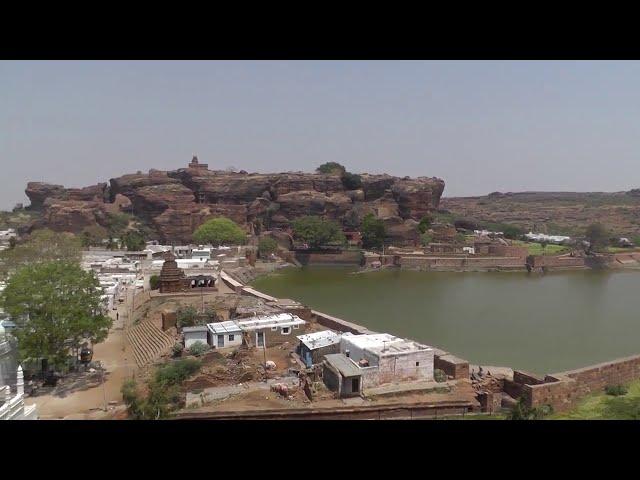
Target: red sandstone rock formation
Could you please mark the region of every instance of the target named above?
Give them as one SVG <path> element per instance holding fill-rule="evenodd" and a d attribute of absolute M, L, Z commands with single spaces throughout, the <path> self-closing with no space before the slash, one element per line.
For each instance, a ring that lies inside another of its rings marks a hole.
<path fill-rule="evenodd" d="M 129 211 L 156 227 L 161 241 L 189 241 L 194 230 L 207 219 L 217 216 L 226 216 L 251 230 L 253 223 L 258 222 L 271 227 L 287 227 L 292 220 L 303 215 L 319 215 L 344 224 L 359 221 L 368 213 L 373 213 L 385 220 L 391 240 L 398 244 L 413 244 L 418 238 L 416 221 L 437 208 L 444 188 L 444 182 L 436 178 L 419 177 L 415 178 L 362 174 L 362 189 L 347 191 L 338 175 L 295 173 L 261 174 L 241 172 L 214 171 L 191 165 L 189 167 L 167 172 L 152 170 L 148 173 L 129 174 L 109 180 L 111 185 L 101 184 L 81 189 L 66 189 L 62 186 L 33 182 L 28 184 L 26 191 L 33 208 L 43 210 L 42 226 L 48 226 L 57 230 L 81 231 L 84 227 L 101 223 L 106 212 Z"/>

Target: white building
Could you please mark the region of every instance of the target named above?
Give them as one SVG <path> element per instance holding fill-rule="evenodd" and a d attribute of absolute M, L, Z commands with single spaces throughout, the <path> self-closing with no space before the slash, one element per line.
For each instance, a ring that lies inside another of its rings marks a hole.
<path fill-rule="evenodd" d="M 360 367 L 363 372 L 363 386 L 367 387 L 385 383 L 410 380 L 420 380 L 433 381 L 434 352 L 431 347 L 409 340 L 396 337 L 387 333 L 375 334 L 354 335 L 348 332 L 341 335 L 340 351 Z"/>
<path fill-rule="evenodd" d="M 219 348 L 217 349 L 236 347 L 242 345 L 242 329 L 233 321 L 226 321 L 222 322 L 209 323 L 207 326 L 208 332 L 208 341 L 212 348 Z"/>
<path fill-rule="evenodd" d="M 572 239 L 568 236 L 550 235 L 539 233 L 535 233 L 530 232 L 524 235 L 528 240 L 538 242 L 544 242 L 556 244 L 560 244 L 568 242 Z"/>
<path fill-rule="evenodd" d="M 11 390 L 9 385 L 0 386 L 0 420 L 38 420 L 36 405 L 25 406 L 24 401 L 24 378 L 22 368 L 20 365 L 17 370 L 16 394 L 12 394 Z"/>
<path fill-rule="evenodd" d="M 200 342 L 206 344 L 208 343 L 208 330 L 206 324 L 201 326 L 195 326 L 183 327 L 182 330 L 184 338 L 184 344 L 186 349 L 190 348 L 194 343 Z"/>
<path fill-rule="evenodd" d="M 299 329 L 307 323 L 297 316 L 287 313 L 281 313 L 270 315 L 258 316 L 235 321 L 239 328 L 250 335 L 251 341 L 255 341 L 254 346 L 261 348 L 285 342 L 293 330 Z"/>

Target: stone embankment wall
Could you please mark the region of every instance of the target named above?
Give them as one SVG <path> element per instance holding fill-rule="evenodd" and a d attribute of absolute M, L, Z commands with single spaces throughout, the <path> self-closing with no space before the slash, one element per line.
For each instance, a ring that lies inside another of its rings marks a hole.
<path fill-rule="evenodd" d="M 359 251 L 345 251 L 338 253 L 315 253 L 295 252 L 295 259 L 302 265 L 313 265 L 317 264 L 322 265 L 361 265 L 362 261 L 362 253 Z"/>
<path fill-rule="evenodd" d="M 554 256 L 536 255 L 527 257 L 527 267 L 534 271 L 545 269 L 579 269 L 586 268 L 585 257 L 564 255 L 562 256 Z"/>
<path fill-rule="evenodd" d="M 514 371 L 514 381 L 505 381 L 505 391 L 513 397 L 524 396 L 529 407 L 539 407 L 543 405 L 551 405 L 555 411 L 565 411 L 573 407 L 580 399 L 589 394 L 603 391 L 605 387 L 624 384 L 640 378 L 640 354 L 620 359 L 574 370 L 547 375 L 544 378 L 518 371 Z"/>
<path fill-rule="evenodd" d="M 443 257 L 420 256 L 401 256 L 399 260 L 400 267 L 403 269 L 423 271 L 433 270 L 450 271 L 454 270 L 465 271 L 507 270 L 526 270 L 525 259 L 521 257 Z"/>

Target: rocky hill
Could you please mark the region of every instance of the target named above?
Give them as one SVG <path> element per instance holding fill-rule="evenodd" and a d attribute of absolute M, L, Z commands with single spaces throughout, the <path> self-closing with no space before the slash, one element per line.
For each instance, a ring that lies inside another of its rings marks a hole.
<path fill-rule="evenodd" d="M 57 231 L 70 231 L 78 233 L 89 227 L 106 225 L 109 214 L 120 212 L 131 213 L 157 233 L 159 240 L 167 242 L 189 242 L 193 231 L 207 219 L 217 216 L 227 216 L 251 231 L 267 228 L 286 228 L 293 219 L 305 215 L 318 215 L 341 223 L 346 229 L 357 228 L 365 214 L 370 212 L 385 220 L 391 239 L 401 243 L 412 243 L 418 236 L 417 221 L 436 210 L 444 189 L 444 181 L 435 177 L 401 178 L 388 175 L 362 175 L 362 188 L 355 190 L 346 189 L 339 175 L 300 173 L 279 173 L 267 174 L 210 170 L 194 158 L 188 167 L 170 171 L 151 170 L 147 173 L 140 172 L 111 179 L 109 184 L 103 183 L 79 189 L 67 189 L 60 185 L 32 182 L 27 185 L 26 193 L 31 202 L 30 210 L 41 211 L 41 218 L 31 228 L 47 227 Z"/>
<path fill-rule="evenodd" d="M 474 197 L 451 197 L 442 199 L 440 208 L 449 213 L 452 219 L 503 224 L 512 224 L 528 230 L 553 234 L 581 235 L 589 224 L 597 222 L 604 225 L 613 232 L 622 236 L 640 236 L 640 191 L 632 190 L 627 192 L 529 192 L 507 193 L 494 192 L 486 196 Z"/>

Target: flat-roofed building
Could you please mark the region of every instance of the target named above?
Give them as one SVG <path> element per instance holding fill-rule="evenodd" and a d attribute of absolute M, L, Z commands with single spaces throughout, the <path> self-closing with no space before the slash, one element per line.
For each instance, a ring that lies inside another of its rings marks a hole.
<path fill-rule="evenodd" d="M 291 332 L 298 330 L 304 330 L 306 326 L 306 322 L 295 315 L 284 313 L 270 315 L 260 316 L 238 320 L 236 320 L 236 324 L 247 334 L 245 338 L 250 346 L 255 346 L 259 348 L 277 345 L 288 341 L 292 341 Z"/>
<path fill-rule="evenodd" d="M 409 340 L 396 337 L 387 333 L 355 335 L 348 332 L 341 335 L 340 351 L 364 370 L 363 381 L 364 387 L 369 387 L 385 383 L 412 380 L 433 380 L 434 358 L 434 351 L 431 347 Z"/>
<path fill-rule="evenodd" d="M 242 345 L 242 329 L 233 321 L 224 321 L 224 322 L 207 323 L 208 335 L 208 342 L 211 347 L 220 349 L 225 348 L 236 347 Z"/>
<path fill-rule="evenodd" d="M 315 332 L 298 336 L 299 344 L 297 348 L 297 352 L 307 367 L 311 367 L 315 364 L 321 363 L 325 355 L 336 353 L 340 353 L 340 334 L 330 330 Z"/>

